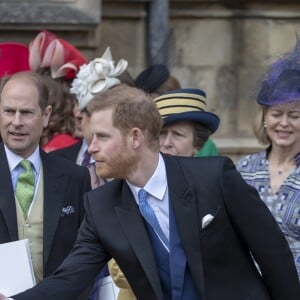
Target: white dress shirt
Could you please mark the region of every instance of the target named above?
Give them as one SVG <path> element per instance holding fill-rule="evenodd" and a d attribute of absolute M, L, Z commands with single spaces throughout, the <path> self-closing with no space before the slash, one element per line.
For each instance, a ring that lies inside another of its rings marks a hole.
<path fill-rule="evenodd" d="M 149 195 L 147 199 L 148 202 L 154 212 L 163 231 L 166 237 L 169 239 L 169 199 L 166 172 L 165 164 L 161 154 L 159 154 L 159 161 L 156 169 L 151 177 L 148 181 L 143 188 Z M 127 181 L 127 185 L 128 184 L 133 194 L 137 204 L 139 204 L 138 193 L 141 188 L 133 185 Z"/>

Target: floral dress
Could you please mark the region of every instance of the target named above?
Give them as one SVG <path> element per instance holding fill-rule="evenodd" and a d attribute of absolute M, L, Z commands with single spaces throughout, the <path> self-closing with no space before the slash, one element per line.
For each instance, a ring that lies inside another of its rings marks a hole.
<path fill-rule="evenodd" d="M 272 194 L 270 182 L 269 165 L 267 158 L 267 152 L 265 151 L 259 153 L 248 155 L 237 162 L 237 169 L 248 184 L 256 188 L 261 198 L 269 208 L 285 236 L 288 242 L 294 257 L 299 279 L 300 279 L 300 153 L 295 157 L 296 165 L 295 169 L 285 180 L 276 194 Z"/>

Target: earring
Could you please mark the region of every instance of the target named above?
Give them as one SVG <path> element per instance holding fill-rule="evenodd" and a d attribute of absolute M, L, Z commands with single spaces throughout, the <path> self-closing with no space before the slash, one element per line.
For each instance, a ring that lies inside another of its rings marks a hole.
<path fill-rule="evenodd" d="M 268 127 L 267 126 L 266 122 L 263 123 L 264 128 Z"/>

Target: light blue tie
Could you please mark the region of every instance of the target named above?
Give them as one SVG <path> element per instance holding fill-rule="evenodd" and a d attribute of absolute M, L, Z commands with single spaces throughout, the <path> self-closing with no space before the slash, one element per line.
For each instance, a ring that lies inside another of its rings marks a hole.
<path fill-rule="evenodd" d="M 147 222 L 152 228 L 154 231 L 159 237 L 168 249 L 169 249 L 169 243 L 168 239 L 163 232 L 161 227 L 158 221 L 156 216 L 151 207 L 148 203 L 147 201 L 148 193 L 144 189 L 140 189 L 138 193 L 139 203 L 139 209 L 142 215 Z"/>

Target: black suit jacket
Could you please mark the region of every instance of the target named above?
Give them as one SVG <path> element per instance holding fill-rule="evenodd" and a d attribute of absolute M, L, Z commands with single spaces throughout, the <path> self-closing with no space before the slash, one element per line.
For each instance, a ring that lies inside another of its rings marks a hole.
<path fill-rule="evenodd" d="M 80 225 L 84 215 L 83 194 L 90 190 L 90 178 L 88 170 L 64 159 L 50 155 L 41 150 L 40 154 L 43 167 L 44 177 L 44 221 L 43 244 L 43 255 L 44 277 L 50 275 L 62 262 L 72 248 Z M 5 153 L 4 146 L 1 142 L 0 147 L 0 243 L 4 243 L 12 241 L 18 240 L 18 234 L 15 199 L 8 162 Z M 75 212 L 68 214 L 61 210 L 71 205 Z"/>
<path fill-rule="evenodd" d="M 82 140 L 80 140 L 80 141 L 70 146 L 56 150 L 51 152 L 51 154 L 62 157 L 66 159 L 70 160 L 76 163 L 77 157 L 79 153 L 80 149 L 82 145 Z"/>
<path fill-rule="evenodd" d="M 164 157 L 166 165 L 170 199 L 183 245 L 189 269 L 197 287 L 201 300 L 297 300 L 300 294 L 300 287 L 292 255 L 286 240 L 267 207 L 259 197 L 255 189 L 245 183 L 229 159 L 220 157 L 198 158 Z M 116 179 L 100 188 L 86 194 L 86 215 L 73 251 L 56 273 L 29 291 L 14 297 L 16 300 L 71 299 L 88 284 L 110 258 L 114 257 L 126 276 L 138 299 L 147 300 L 164 300 L 156 263 L 148 233 L 130 189 L 125 181 Z M 202 218 L 208 214 L 214 215 L 214 220 L 202 229 Z M 255 258 L 261 270 L 261 277 L 251 257 Z"/>

